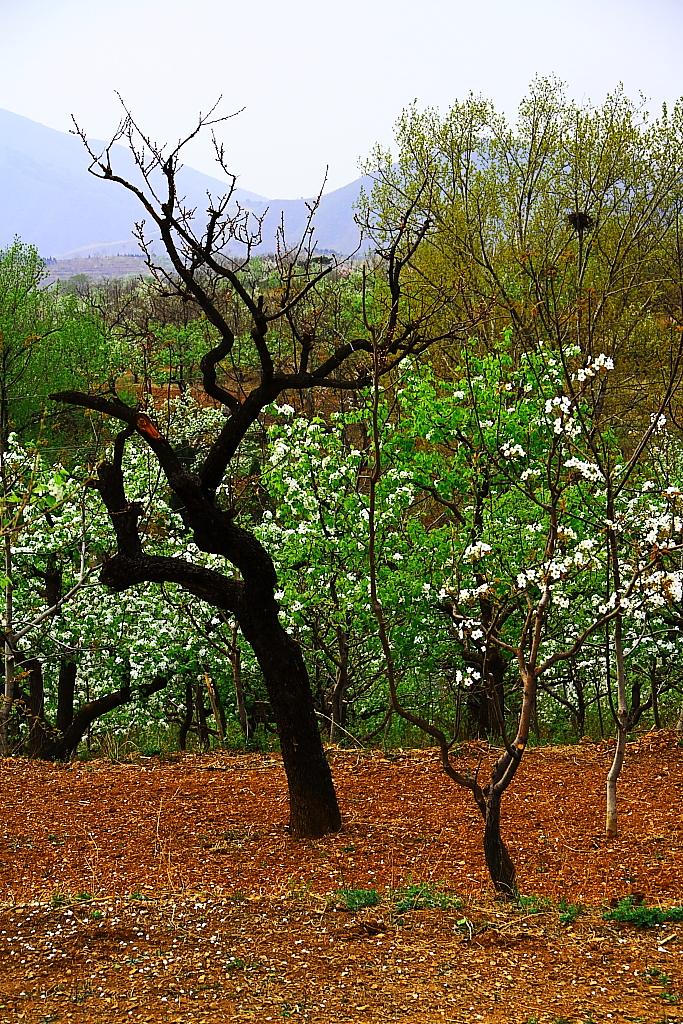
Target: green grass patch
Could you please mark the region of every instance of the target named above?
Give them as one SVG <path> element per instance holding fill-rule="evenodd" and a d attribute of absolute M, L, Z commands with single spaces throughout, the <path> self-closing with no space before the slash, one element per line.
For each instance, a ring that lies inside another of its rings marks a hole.
<path fill-rule="evenodd" d="M 583 912 L 583 908 L 580 904 L 570 903 L 564 899 L 561 899 L 558 904 L 559 921 L 563 925 L 569 925 L 574 923 Z"/>
<path fill-rule="evenodd" d="M 683 906 L 675 906 L 666 908 L 650 907 L 643 903 L 635 902 L 630 896 L 618 901 L 616 907 L 605 910 L 602 915 L 603 919 L 607 921 L 630 923 L 642 928 L 651 928 L 669 922 L 683 922 Z"/>
<path fill-rule="evenodd" d="M 340 888 L 335 894 L 339 901 L 347 910 L 354 911 L 376 906 L 380 903 L 380 897 L 376 889 L 350 888 Z"/>
<path fill-rule="evenodd" d="M 549 912 L 552 908 L 552 903 L 548 898 L 531 894 L 527 896 L 518 894 L 515 900 L 516 905 L 519 910 L 527 914 L 540 914 Z"/>
<path fill-rule="evenodd" d="M 392 892 L 392 899 L 395 910 L 400 913 L 422 909 L 437 909 L 458 908 L 462 906 L 462 900 L 451 893 L 429 883 L 412 884 Z"/>

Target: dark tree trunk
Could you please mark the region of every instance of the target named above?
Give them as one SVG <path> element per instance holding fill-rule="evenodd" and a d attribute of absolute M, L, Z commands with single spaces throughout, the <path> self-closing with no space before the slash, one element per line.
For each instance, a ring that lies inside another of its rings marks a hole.
<path fill-rule="evenodd" d="M 51 730 L 44 717 L 44 682 L 41 662 L 36 658 L 31 658 L 26 661 L 23 666 L 28 676 L 28 682 L 29 688 L 28 697 L 24 702 L 27 713 L 28 734 L 26 738 L 26 752 L 30 758 L 40 758 L 42 749 L 51 742 L 53 738 Z"/>
<path fill-rule="evenodd" d="M 585 689 L 582 681 L 578 682 L 573 678 L 576 695 L 576 709 L 574 715 L 574 725 L 576 733 L 580 737 L 585 734 L 586 722 L 586 709 L 587 711 Z"/>
<path fill-rule="evenodd" d="M 510 899 L 517 895 L 515 868 L 501 835 L 500 824 L 501 795 L 494 789 L 485 796 L 485 807 L 482 811 L 485 823 L 483 845 L 486 864 L 495 889 L 503 898 Z"/>
<path fill-rule="evenodd" d="M 654 727 L 659 731 L 662 727 L 659 706 L 659 679 L 657 669 L 656 662 L 653 662 L 650 667 L 651 699 Z"/>
<path fill-rule="evenodd" d="M 56 718 L 56 726 L 59 731 L 65 732 L 73 722 L 74 712 L 75 689 L 77 676 L 77 664 L 73 659 L 63 658 L 60 662 L 58 685 L 58 700 Z"/>
<path fill-rule="evenodd" d="M 187 737 L 191 727 L 193 718 L 194 708 L 193 693 L 191 681 L 186 681 L 184 686 L 185 696 L 185 705 L 183 718 L 180 725 L 178 737 L 178 744 L 181 751 L 186 751 L 187 747 Z"/>
<path fill-rule="evenodd" d="M 508 664 L 498 651 L 489 651 L 484 658 L 471 659 L 471 663 L 480 671 L 481 679 L 467 693 L 467 706 L 468 714 L 476 730 L 477 736 L 502 735 L 504 723 L 504 679 Z"/>
<path fill-rule="evenodd" d="M 42 718 L 44 709 L 44 687 L 42 665 L 38 658 L 30 658 L 20 666 L 28 674 L 29 690 L 27 705 L 31 716 L 35 718 Z"/>
<path fill-rule="evenodd" d="M 65 761 L 74 756 L 81 741 L 92 724 L 108 712 L 129 703 L 134 694 L 128 681 L 122 687 L 82 705 L 74 715 L 72 706 L 71 722 L 64 730 L 55 728 L 46 720 L 41 709 L 40 715 L 31 715 L 30 721 L 29 744 L 30 756 L 47 761 Z M 167 686 L 167 680 L 158 676 L 154 681 L 141 689 L 141 693 L 146 697 Z M 31 676 L 40 672 L 42 682 L 42 671 L 38 663 L 37 667 L 31 666 Z M 38 684 L 31 679 L 32 687 Z M 29 697 L 29 706 L 33 698 Z"/>
<path fill-rule="evenodd" d="M 194 699 L 196 714 L 197 735 L 200 746 L 203 751 L 208 751 L 210 744 L 210 736 L 207 722 L 206 709 L 204 699 L 204 689 L 201 681 L 197 681 L 194 688 Z"/>
<path fill-rule="evenodd" d="M 239 618 L 242 632 L 254 651 L 262 671 L 269 700 L 273 709 L 290 796 L 289 829 L 293 836 L 315 838 L 341 829 L 341 818 L 332 781 L 331 772 L 321 743 L 307 671 L 299 646 L 286 632 L 279 622 L 276 602 L 272 600 L 262 602 L 260 608 L 249 607 L 248 612 Z"/>

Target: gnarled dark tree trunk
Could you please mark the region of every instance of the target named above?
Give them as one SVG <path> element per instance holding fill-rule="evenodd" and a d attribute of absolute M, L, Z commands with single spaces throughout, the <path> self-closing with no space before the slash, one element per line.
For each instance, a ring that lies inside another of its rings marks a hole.
<path fill-rule="evenodd" d="M 386 270 L 388 293 L 383 326 L 360 316 L 354 335 L 340 336 L 335 302 L 328 302 L 323 282 L 337 262 L 324 267 L 314 259 L 313 222 L 315 203 L 297 245 L 288 248 L 282 228 L 277 254 L 278 287 L 251 288 L 243 273 L 253 250 L 261 243 L 261 222 L 241 209 L 234 193 L 235 178 L 223 164 L 223 148 L 217 144 L 216 153 L 229 181 L 226 194 L 211 197 L 202 223 L 186 203 L 178 179 L 182 146 L 222 119 L 209 114 L 199 118 L 196 128 L 174 148 L 158 147 L 124 107 L 125 115 L 114 140 L 101 151 L 95 151 L 84 130 L 76 129 L 91 159 L 90 173 L 129 191 L 140 205 L 147 224 L 158 233 L 172 267 L 160 264 L 140 226 L 137 234 L 149 269 L 165 296 L 171 293 L 198 310 L 215 333 L 200 362 L 204 395 L 224 410 L 225 418 L 217 436 L 205 443 L 196 475 L 187 472 L 180 453 L 148 415 L 117 398 L 66 391 L 52 398 L 99 412 L 127 425 L 117 439 L 113 462 L 100 466 L 98 486 L 116 534 L 117 552 L 101 573 L 102 582 L 119 591 L 148 582 L 173 583 L 234 617 L 256 654 L 276 720 L 290 792 L 290 829 L 296 836 L 317 836 L 340 829 L 341 819 L 314 712 L 311 690 L 301 651 L 279 624 L 274 563 L 253 535 L 233 522 L 233 513 L 223 507 L 220 493 L 246 435 L 268 405 L 284 393 L 308 394 L 314 388 L 352 390 L 367 386 L 376 333 L 386 334 L 384 373 L 391 373 L 399 361 L 447 337 L 467 337 L 468 325 L 439 329 L 431 315 L 431 305 L 411 307 L 402 302 L 404 277 L 409 280 L 410 262 L 430 227 L 428 218 L 417 226 L 419 196 L 409 202 L 401 227 L 376 250 Z M 226 576 L 180 558 L 146 557 L 137 524 L 140 510 L 126 499 L 121 468 L 124 445 L 133 432 L 142 438 L 157 459 L 185 524 L 199 549 L 225 558 Z M 246 327 L 258 365 L 245 376 L 235 362 L 237 337 Z M 119 140 L 128 145 L 135 171 L 128 178 L 115 168 Z M 235 245 L 244 257 L 233 262 L 225 256 Z"/>
<path fill-rule="evenodd" d="M 339 830 L 341 823 L 330 769 L 322 747 L 307 670 L 298 644 L 288 635 L 279 622 L 275 600 L 270 605 L 262 604 L 255 609 L 250 608 L 239 620 L 245 638 L 252 648 L 261 668 L 277 728 L 290 797 L 290 830 L 293 835 L 315 837 Z"/>

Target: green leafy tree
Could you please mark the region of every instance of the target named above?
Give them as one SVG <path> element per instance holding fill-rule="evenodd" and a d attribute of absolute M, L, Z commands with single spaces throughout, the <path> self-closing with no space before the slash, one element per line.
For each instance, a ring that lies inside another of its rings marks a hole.
<path fill-rule="evenodd" d="M 298 638 L 309 660 L 321 711 L 329 724 L 330 741 L 338 740 L 349 729 L 362 729 L 365 721 L 375 728 L 385 719 L 388 705 L 381 650 L 374 625 L 368 589 L 367 540 L 369 501 L 367 482 L 367 453 L 354 445 L 367 433 L 368 410 L 364 405 L 354 413 L 333 415 L 329 423 L 295 417 L 292 407 L 280 407 L 269 433 L 269 458 L 261 479 L 273 508 L 265 511 L 258 533 L 275 556 L 282 587 L 279 595 L 288 629 Z M 379 574 L 383 603 L 400 639 L 399 659 L 406 690 L 411 690 L 413 700 L 421 703 L 439 673 L 449 642 L 446 617 L 433 600 L 444 581 L 444 556 L 439 547 L 443 534 L 423 530 L 411 473 L 398 463 L 384 474 L 378 498 L 381 512 Z M 394 429 L 388 418 L 384 424 L 387 435 Z"/>
<path fill-rule="evenodd" d="M 485 99 L 472 95 L 443 114 L 413 105 L 402 114 L 396 126 L 396 155 L 378 148 L 365 167 L 376 181 L 364 209 L 365 220 L 377 240 L 403 219 L 407 200 L 413 203 L 407 235 L 427 218 L 431 229 L 411 262 L 424 290 L 437 308 L 440 297 L 444 316 L 478 320 L 477 336 L 480 345 L 495 351 L 502 328 L 513 327 L 515 345 L 523 349 L 577 346 L 585 357 L 602 352 L 618 362 L 609 389 L 622 414 L 639 404 L 647 414 L 656 407 L 661 368 L 666 379 L 669 349 L 676 348 L 683 312 L 680 299 L 683 156 L 683 107 L 680 102 L 654 119 L 617 89 L 600 106 L 580 105 L 568 100 L 557 79 L 538 78 L 532 84 L 513 125 Z"/>

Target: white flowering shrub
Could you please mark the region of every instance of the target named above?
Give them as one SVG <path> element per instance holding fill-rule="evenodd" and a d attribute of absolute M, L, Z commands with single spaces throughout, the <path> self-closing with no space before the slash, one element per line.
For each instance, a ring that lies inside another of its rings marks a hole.
<path fill-rule="evenodd" d="M 339 724 L 353 729 L 377 722 L 387 709 L 383 659 L 369 600 L 367 454 L 348 439 L 361 436 L 358 426 L 365 413 L 332 417 L 330 423 L 293 417 L 292 410 L 275 407 L 271 411 L 275 421 L 269 431 L 270 453 L 261 481 L 271 499 L 272 510 L 265 510 L 257 534 L 275 559 L 281 589 L 278 595 L 286 628 L 297 636 L 307 656 L 321 711 L 331 719 L 336 691 L 343 708 L 337 710 Z M 378 561 L 380 597 L 394 631 L 399 665 L 413 687 L 427 688 L 437 671 L 443 646 L 448 643 L 445 620 L 436 597 L 443 581 L 443 558 L 437 552 L 440 535 L 425 533 L 416 504 L 416 493 L 409 471 L 397 464 L 384 472 L 378 497 Z M 386 433 L 393 428 L 385 422 Z"/>
<path fill-rule="evenodd" d="M 235 701 L 227 652 L 228 626 L 211 609 L 171 586 L 113 593 L 99 583 L 97 567 L 112 549 L 111 525 L 97 494 L 88 484 L 88 473 L 78 465 L 68 472 L 43 460 L 40 448 L 28 449 L 11 437 L 5 457 L 6 478 L 13 483 L 4 505 L 13 514 L 3 517 L 3 530 L 10 539 L 13 612 L 10 638 L 16 647 L 18 663 L 17 743 L 26 745 L 31 726 L 26 713 L 29 681 L 24 667 L 36 659 L 41 664 L 43 688 L 42 712 L 47 728 L 54 736 L 60 671 L 66 659 L 77 665 L 74 710 L 123 687 L 131 688 L 130 698 L 93 725 L 92 730 L 126 734 L 178 722 L 184 713 L 184 682 L 211 678 L 229 708 Z M 129 495 L 143 507 L 142 523 L 148 550 L 169 555 L 198 554 L 177 513 L 163 500 L 164 487 L 144 445 L 132 442 L 127 446 L 125 470 Z M 199 410 L 185 399 L 170 409 L 172 430 L 177 425 L 189 442 L 218 427 L 214 410 Z M 157 679 L 164 680 L 164 688 L 142 699 L 144 692 Z M 59 598 L 58 606 L 49 611 L 55 593 Z M 206 564 L 212 564 L 212 555 L 201 555 Z M 47 577 L 53 581 L 52 597 Z"/>

